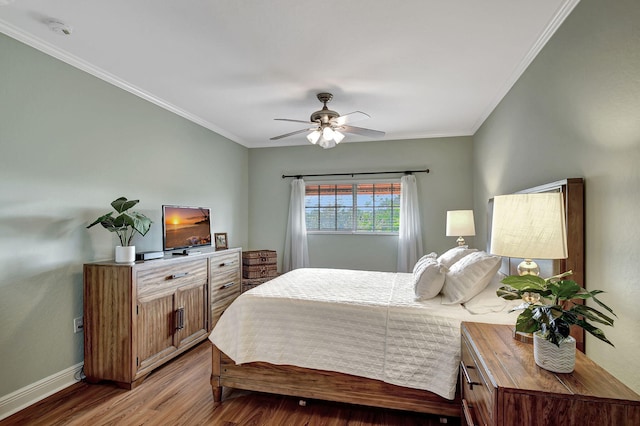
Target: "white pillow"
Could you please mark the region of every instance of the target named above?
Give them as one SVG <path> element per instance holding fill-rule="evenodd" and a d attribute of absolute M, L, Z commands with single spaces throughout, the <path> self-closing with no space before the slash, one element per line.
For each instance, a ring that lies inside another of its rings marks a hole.
<path fill-rule="evenodd" d="M 437 258 L 437 254 L 434 252 L 422 256 L 419 260 L 418 260 L 414 266 L 413 271 L 414 275 L 416 271 L 421 262 L 425 261 L 425 260 L 430 258 L 435 259 Z"/>
<path fill-rule="evenodd" d="M 423 300 L 430 299 L 438 295 L 442 289 L 445 281 L 445 274 L 448 269 L 442 265 L 433 257 L 428 257 L 418 262 L 414 270 L 414 289 L 416 300 Z"/>
<path fill-rule="evenodd" d="M 485 314 L 495 312 L 506 312 L 514 307 L 518 306 L 523 301 L 519 300 L 512 301 L 504 299 L 496 295 L 496 293 L 499 288 L 505 285 L 501 282 L 506 276 L 506 275 L 498 271 L 492 278 L 486 288 L 478 294 L 466 302 L 464 304 L 465 309 L 472 314 Z"/>
<path fill-rule="evenodd" d="M 443 298 L 442 304 L 457 304 L 466 302 L 485 289 L 500 267 L 501 259 L 499 256 L 493 256 L 481 251 L 476 251 L 464 257 L 453 265 L 446 274 L 445 283 L 442 289 Z"/>
<path fill-rule="evenodd" d="M 457 262 L 466 256 L 479 250 L 475 249 L 471 249 L 464 247 L 454 247 L 441 255 L 437 260 L 440 263 L 448 268 L 450 268 Z"/>

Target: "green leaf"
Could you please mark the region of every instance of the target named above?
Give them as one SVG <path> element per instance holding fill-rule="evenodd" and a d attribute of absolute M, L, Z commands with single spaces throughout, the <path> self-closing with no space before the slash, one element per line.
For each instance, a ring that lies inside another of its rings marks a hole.
<path fill-rule="evenodd" d="M 570 311 L 578 314 L 583 316 L 587 319 L 593 321 L 610 326 L 613 326 L 614 320 L 611 318 L 595 309 L 585 305 L 573 305 Z"/>
<path fill-rule="evenodd" d="M 89 225 L 88 224 L 87 228 L 90 228 L 99 223 L 103 225 L 104 227 L 108 229 L 108 226 L 105 226 L 105 223 L 111 223 L 112 221 L 112 217 L 111 217 L 113 212 L 110 212 L 100 217 L 93 222 Z"/>
<path fill-rule="evenodd" d="M 118 213 L 122 213 L 128 210 L 134 206 L 138 203 L 139 203 L 139 200 L 128 200 L 124 197 L 120 197 L 112 202 L 111 205 Z"/>
<path fill-rule="evenodd" d="M 124 213 L 116 217 L 113 221 L 113 225 L 117 228 L 126 228 L 127 226 L 131 226 L 131 222 L 128 215 Z"/>
<path fill-rule="evenodd" d="M 617 316 L 613 311 L 613 310 L 598 299 L 595 297 L 595 293 L 596 294 L 602 293 L 602 291 L 596 290 L 590 292 L 592 296 L 592 300 L 612 314 L 617 317 Z"/>
<path fill-rule="evenodd" d="M 550 284 L 549 287 L 554 295 L 560 300 L 569 300 L 573 299 L 575 295 L 579 293 L 582 289 L 575 281 L 567 280 L 563 280 L 556 283 Z"/>
<path fill-rule="evenodd" d="M 509 286 L 501 286 L 496 292 L 497 296 L 498 296 L 507 300 L 516 300 L 521 299 L 521 294 L 515 289 Z"/>
<path fill-rule="evenodd" d="M 528 275 L 521 276 L 517 275 L 506 276 L 502 281 L 502 283 L 506 284 L 518 290 L 525 291 L 547 291 L 546 281 L 538 276 Z"/>
<path fill-rule="evenodd" d="M 540 325 L 537 321 L 533 319 L 533 315 L 530 309 L 525 309 L 518 317 L 516 321 L 516 331 L 527 333 L 532 333 L 540 330 Z"/>
<path fill-rule="evenodd" d="M 595 337 L 615 347 L 612 342 L 609 341 L 605 336 L 604 332 L 598 328 L 591 325 L 585 321 L 583 320 L 578 320 L 577 324 L 588 332 Z"/>
<path fill-rule="evenodd" d="M 131 225 L 133 229 L 143 236 L 145 236 L 149 230 L 151 226 L 152 222 L 149 218 L 142 214 L 137 212 L 131 212 Z"/>

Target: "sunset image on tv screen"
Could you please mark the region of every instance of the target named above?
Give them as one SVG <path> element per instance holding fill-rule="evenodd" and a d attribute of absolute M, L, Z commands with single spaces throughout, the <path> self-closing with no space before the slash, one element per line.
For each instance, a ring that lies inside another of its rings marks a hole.
<path fill-rule="evenodd" d="M 202 208 L 176 207 L 165 206 L 164 218 L 165 222 L 165 249 L 206 245 L 211 245 L 210 218 L 210 209 Z"/>

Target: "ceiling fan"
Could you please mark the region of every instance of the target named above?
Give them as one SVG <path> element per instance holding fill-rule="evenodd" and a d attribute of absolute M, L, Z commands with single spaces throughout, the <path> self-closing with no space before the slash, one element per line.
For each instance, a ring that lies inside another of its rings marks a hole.
<path fill-rule="evenodd" d="M 312 113 L 309 121 L 291 119 L 277 118 L 274 120 L 308 124 L 310 127 L 270 138 L 270 140 L 276 140 L 306 132 L 311 132 L 307 135 L 307 139 L 313 144 L 317 144 L 326 149 L 334 147 L 343 140 L 345 136 L 343 133 L 351 133 L 375 138 L 384 136 L 385 132 L 353 126 L 347 124 L 359 120 L 370 118 L 368 114 L 358 111 L 343 115 L 338 114 L 338 113 L 327 108 L 327 103 L 331 101 L 334 96 L 330 93 L 323 92 L 317 94 L 318 100 L 323 103 L 323 108 Z"/>

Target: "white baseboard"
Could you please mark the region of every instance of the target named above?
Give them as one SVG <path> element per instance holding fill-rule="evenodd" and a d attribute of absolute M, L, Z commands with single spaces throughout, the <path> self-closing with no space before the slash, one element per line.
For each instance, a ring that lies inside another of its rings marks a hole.
<path fill-rule="evenodd" d="M 80 381 L 83 367 L 83 362 L 75 365 L 36 382 L 0 398 L 0 420 L 5 418 L 57 392 Z"/>

